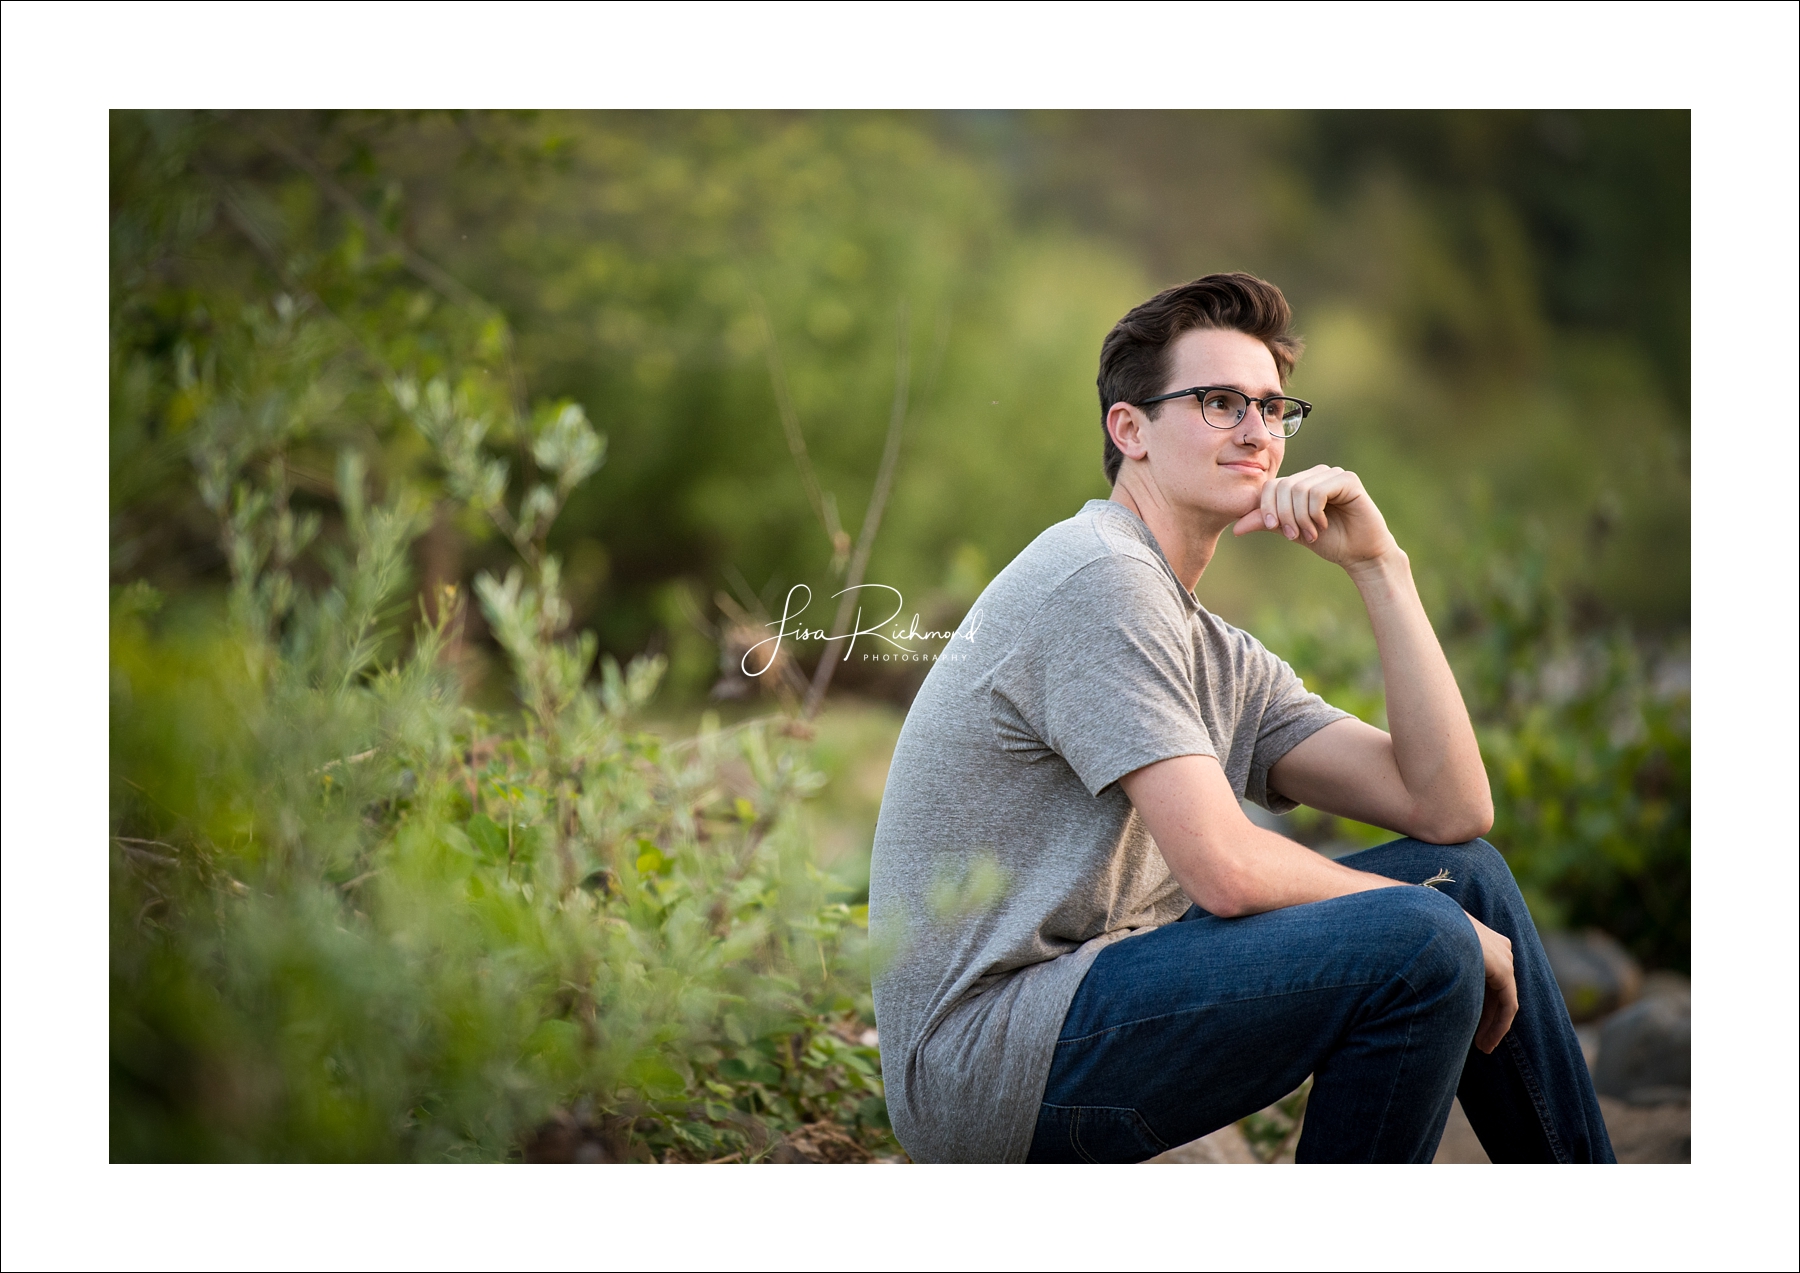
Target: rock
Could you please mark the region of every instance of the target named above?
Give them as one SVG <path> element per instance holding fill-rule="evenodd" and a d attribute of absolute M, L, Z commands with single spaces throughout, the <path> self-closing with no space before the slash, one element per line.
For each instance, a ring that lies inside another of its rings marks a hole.
<path fill-rule="evenodd" d="M 1691 1159 L 1690 1106 L 1684 1101 L 1640 1107 L 1607 1097 L 1600 1097 L 1601 1111 L 1619 1163 L 1688 1163 Z M 1438 1164 L 1485 1163 L 1491 1162 L 1463 1113 L 1459 1102 L 1455 1102 L 1434 1162 Z"/>
<path fill-rule="evenodd" d="M 1585 1023 L 1574 1027 L 1590 1077 L 1594 1072 L 1598 1057 L 1601 1026 L 1596 1023 Z"/>
<path fill-rule="evenodd" d="M 1692 1160 L 1690 1108 L 1686 1098 L 1642 1106 L 1602 1095 L 1599 1104 L 1619 1163 L 1686 1163 Z M 1232 1124 L 1196 1141 L 1175 1148 L 1147 1161 L 1160 1164 L 1254 1164 L 1260 1161 L 1238 1125 Z M 1490 1161 L 1459 1103 L 1455 1101 L 1433 1162 L 1437 1164 L 1486 1164 Z"/>
<path fill-rule="evenodd" d="M 1491 1161 L 1463 1111 L 1459 1100 L 1453 1100 L 1451 1111 L 1438 1148 L 1433 1160 L 1433 1164 L 1487 1164 Z"/>
<path fill-rule="evenodd" d="M 1663 974 L 1640 1001 L 1610 1016 L 1602 1025 L 1598 1058 L 1594 1067 L 1595 1090 L 1601 1095 L 1637 1105 L 1685 1102 L 1689 1096 L 1691 1065 L 1691 1001 L 1685 979 Z"/>
<path fill-rule="evenodd" d="M 1679 1000 L 1685 1009 L 1691 1002 L 1691 981 L 1686 975 L 1671 971 L 1660 970 L 1649 973 L 1645 978 L 1641 998 L 1663 997 Z"/>
<path fill-rule="evenodd" d="M 1578 1023 L 1593 1020 L 1634 1002 L 1641 993 L 1645 979 L 1639 965 L 1615 939 L 1595 928 L 1579 934 L 1546 932 L 1540 935 L 1572 1021 Z"/>
<path fill-rule="evenodd" d="M 1294 1162 L 1296 1148 L 1302 1132 L 1305 1105 L 1312 1081 L 1310 1076 L 1294 1092 L 1265 1108 L 1196 1140 L 1169 1150 L 1146 1161 L 1154 1163 L 1257 1164 Z"/>
<path fill-rule="evenodd" d="M 1691 1163 L 1691 1111 L 1687 1100 L 1675 1101 L 1646 1106 L 1630 1104 L 1603 1095 L 1598 1100 L 1619 1163 Z"/>
<path fill-rule="evenodd" d="M 1253 1164 L 1259 1162 L 1243 1132 L 1236 1124 L 1230 1124 L 1202 1138 L 1174 1148 L 1147 1161 L 1159 1164 Z"/>
<path fill-rule="evenodd" d="M 625 1144 L 630 1130 L 630 1120 L 617 1118 L 596 1119 L 588 1108 L 578 1108 L 573 1111 L 560 1109 L 531 1133 L 522 1145 L 522 1157 L 529 1163 L 589 1164 L 626 1162 Z"/>

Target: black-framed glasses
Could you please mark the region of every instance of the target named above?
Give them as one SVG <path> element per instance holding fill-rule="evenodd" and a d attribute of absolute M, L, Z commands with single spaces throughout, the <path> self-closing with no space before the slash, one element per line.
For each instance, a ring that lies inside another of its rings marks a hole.
<path fill-rule="evenodd" d="M 1257 405 L 1267 431 L 1273 436 L 1288 438 L 1297 433 L 1302 422 L 1312 409 L 1313 404 L 1296 398 L 1281 396 L 1253 398 L 1235 389 L 1219 386 L 1201 386 L 1188 388 L 1144 400 L 1134 404 L 1142 407 L 1191 395 L 1199 401 L 1202 417 L 1209 426 L 1223 430 L 1235 428 L 1243 421 L 1253 403 Z"/>

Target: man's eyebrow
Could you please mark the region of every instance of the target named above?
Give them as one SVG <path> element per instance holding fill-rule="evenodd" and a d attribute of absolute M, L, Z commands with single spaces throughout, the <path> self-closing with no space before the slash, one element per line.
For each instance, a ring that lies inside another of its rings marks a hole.
<path fill-rule="evenodd" d="M 1246 388 L 1240 383 L 1218 381 L 1207 384 L 1196 383 L 1188 388 L 1226 388 L 1231 389 L 1249 398 L 1284 396 L 1284 390 L 1279 386 L 1268 391 L 1267 395 Z"/>

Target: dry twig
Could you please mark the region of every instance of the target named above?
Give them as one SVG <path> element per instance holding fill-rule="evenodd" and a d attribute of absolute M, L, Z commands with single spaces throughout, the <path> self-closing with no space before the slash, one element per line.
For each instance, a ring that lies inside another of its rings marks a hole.
<path fill-rule="evenodd" d="M 749 287 L 750 300 L 762 335 L 766 361 L 785 437 L 809 500 L 832 546 L 834 574 L 840 568 L 851 550 L 849 537 L 842 527 L 834 497 L 822 491 L 812 465 L 797 411 L 787 379 L 773 325 L 759 291 L 753 285 Z"/>
<path fill-rule="evenodd" d="M 909 308 L 902 300 L 899 313 L 896 359 L 895 391 L 883 455 L 869 505 L 867 509 L 831 631 L 840 634 L 829 639 L 816 668 L 801 714 L 801 720 L 810 720 L 818 711 L 835 671 L 838 643 L 848 637 L 847 629 L 894 478 L 899 455 L 902 432 L 907 412 L 910 379 Z"/>

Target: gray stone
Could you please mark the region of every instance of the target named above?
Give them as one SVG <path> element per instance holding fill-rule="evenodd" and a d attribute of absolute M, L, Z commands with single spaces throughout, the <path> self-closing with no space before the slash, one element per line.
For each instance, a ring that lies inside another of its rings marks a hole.
<path fill-rule="evenodd" d="M 1572 1021 L 1579 1023 L 1594 1020 L 1636 1001 L 1644 984 L 1643 972 L 1635 960 L 1615 939 L 1595 928 L 1578 934 L 1546 932 L 1540 935 Z"/>
<path fill-rule="evenodd" d="M 1619 1163 L 1688 1163 L 1691 1157 L 1690 1109 L 1686 1099 L 1650 1105 L 1635 1105 L 1603 1096 L 1598 1101 Z M 1458 1103 L 1454 1102 L 1434 1163 L 1443 1164 L 1482 1164 L 1490 1161 Z"/>
<path fill-rule="evenodd" d="M 1146 1161 L 1157 1164 L 1256 1164 L 1258 1160 L 1242 1130 L 1235 1124 L 1230 1124 L 1202 1138 L 1171 1149 Z"/>
<path fill-rule="evenodd" d="M 1491 1162 L 1466 1116 L 1458 1100 L 1453 1100 L 1451 1111 L 1436 1153 L 1433 1160 L 1434 1164 L 1486 1164 Z"/>
<path fill-rule="evenodd" d="M 1668 998 L 1679 1001 L 1685 1011 L 1691 1002 L 1691 981 L 1686 975 L 1671 971 L 1658 970 L 1650 973 L 1645 977 L 1641 998 Z"/>
<path fill-rule="evenodd" d="M 1586 1023 L 1574 1026 L 1587 1068 L 1591 1077 L 1597 1063 L 1601 1028 L 1598 1023 Z"/>
<path fill-rule="evenodd" d="M 1687 1163 L 1691 1161 L 1691 1110 L 1686 1100 L 1648 1105 L 1635 1105 L 1601 1096 L 1599 1102 L 1618 1161 L 1623 1164 L 1642 1163 Z"/>
<path fill-rule="evenodd" d="M 1690 997 L 1683 985 L 1664 979 L 1651 994 L 1608 1018 L 1601 1028 L 1599 1054 L 1593 1071 L 1597 1093 L 1639 1106 L 1687 1100 L 1691 1070 L 1691 1032 Z"/>

